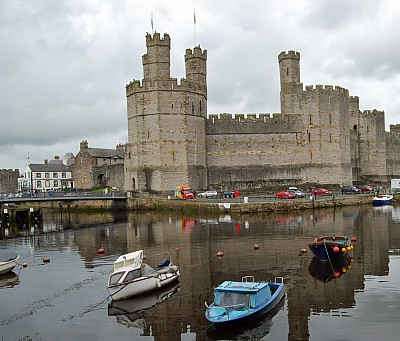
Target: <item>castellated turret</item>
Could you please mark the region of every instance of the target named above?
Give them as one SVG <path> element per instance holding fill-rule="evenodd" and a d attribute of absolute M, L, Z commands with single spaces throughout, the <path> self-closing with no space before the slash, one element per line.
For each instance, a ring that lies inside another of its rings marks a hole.
<path fill-rule="evenodd" d="M 280 95 L 281 101 L 281 113 L 299 113 L 299 100 L 297 96 L 302 88 L 303 86 L 300 82 L 300 53 L 293 51 L 289 51 L 287 52 L 281 52 L 278 56 L 279 65 L 280 73 L 280 81 L 281 91 Z"/>
<path fill-rule="evenodd" d="M 154 33 L 153 37 L 149 34 L 146 35 L 146 39 L 147 53 L 142 56 L 142 60 L 144 76 L 144 79 L 162 80 L 166 80 L 170 78 L 170 47 L 171 41 L 169 35 L 165 33 L 162 39 L 159 33 Z"/>
<path fill-rule="evenodd" d="M 200 46 L 196 46 L 192 52 L 191 48 L 186 50 L 185 58 L 186 74 L 186 79 L 191 82 L 203 85 L 206 89 L 207 84 L 206 80 L 207 72 L 206 67 L 207 55 L 207 51 L 202 51 Z"/>

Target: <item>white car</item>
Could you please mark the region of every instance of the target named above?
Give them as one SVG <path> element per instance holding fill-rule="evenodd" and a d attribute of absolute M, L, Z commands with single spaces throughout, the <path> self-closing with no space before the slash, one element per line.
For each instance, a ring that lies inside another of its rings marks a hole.
<path fill-rule="evenodd" d="M 287 192 L 292 193 L 294 193 L 295 194 L 297 198 L 302 198 L 306 197 L 306 194 L 300 190 L 296 187 L 289 187 L 289 190 L 288 188 Z"/>
<path fill-rule="evenodd" d="M 213 190 L 209 190 L 207 191 L 198 193 L 197 195 L 198 197 L 211 198 L 216 198 L 218 193 L 216 193 L 218 192 Z"/>

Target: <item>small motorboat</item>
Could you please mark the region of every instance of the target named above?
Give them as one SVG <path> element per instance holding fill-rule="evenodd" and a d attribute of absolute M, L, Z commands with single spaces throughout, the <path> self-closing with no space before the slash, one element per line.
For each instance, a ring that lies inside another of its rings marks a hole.
<path fill-rule="evenodd" d="M 316 257 L 322 261 L 327 261 L 331 260 L 345 256 L 348 252 L 353 250 L 353 245 L 350 238 L 343 236 L 339 236 L 334 235 L 330 236 L 324 236 L 318 237 L 308 244 L 309 248 Z"/>
<path fill-rule="evenodd" d="M 214 340 L 263 340 L 266 335 L 270 333 L 273 327 L 274 323 L 272 319 L 284 308 L 285 300 L 283 296 L 282 298 L 274 308 L 270 310 L 265 314 L 256 319 L 253 320 L 248 323 L 242 323 L 237 326 L 232 326 L 228 328 L 217 328 L 212 324 L 207 328 L 206 333 L 209 339 Z"/>
<path fill-rule="evenodd" d="M 109 278 L 107 288 L 110 294 L 111 298 L 115 301 L 142 294 L 158 289 L 169 284 L 178 279 L 180 275 L 178 267 L 172 263 L 171 259 L 168 253 L 166 257 L 161 261 L 155 269 L 143 262 L 143 250 L 137 251 L 122 255 L 114 262 L 114 270 Z"/>
<path fill-rule="evenodd" d="M 5 274 L 13 270 L 16 266 L 18 262 L 19 256 L 18 254 L 12 253 L 8 253 L 4 254 L 0 254 L 0 275 Z"/>
<path fill-rule="evenodd" d="M 376 196 L 372 199 L 373 205 L 379 206 L 377 205 L 387 205 L 391 203 L 393 198 L 393 195 L 389 194 L 381 194 Z"/>
<path fill-rule="evenodd" d="M 282 277 L 277 277 L 274 282 L 255 282 L 253 276 L 244 276 L 241 282 L 229 281 L 225 281 L 216 288 L 215 292 L 214 301 L 209 305 L 205 304 L 207 308 L 205 314 L 206 319 L 213 323 L 213 327 L 217 328 L 229 326 L 237 326 L 238 324 L 251 322 L 267 314 L 276 307 L 284 296 L 284 285 Z"/>

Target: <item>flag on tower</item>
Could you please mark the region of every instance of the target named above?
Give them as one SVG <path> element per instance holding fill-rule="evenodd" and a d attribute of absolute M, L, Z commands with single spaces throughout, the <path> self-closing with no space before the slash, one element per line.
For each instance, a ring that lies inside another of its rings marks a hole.
<path fill-rule="evenodd" d="M 153 32 L 153 13 L 151 13 L 151 22 L 152 34 Z"/>
<path fill-rule="evenodd" d="M 194 10 L 194 24 L 196 24 L 196 20 L 195 9 Z"/>

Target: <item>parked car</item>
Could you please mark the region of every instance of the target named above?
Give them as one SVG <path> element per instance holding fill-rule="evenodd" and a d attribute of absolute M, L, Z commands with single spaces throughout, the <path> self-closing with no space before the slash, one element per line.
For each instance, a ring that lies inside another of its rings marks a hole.
<path fill-rule="evenodd" d="M 332 195 L 332 191 L 322 188 L 316 188 L 318 189 L 313 189 L 313 194 L 316 195 Z"/>
<path fill-rule="evenodd" d="M 302 198 L 306 197 L 306 194 L 300 190 L 296 187 L 289 187 L 289 190 L 288 188 L 287 192 L 292 193 L 294 193 L 295 194 L 297 198 Z"/>
<path fill-rule="evenodd" d="M 224 191 L 220 194 L 220 198 L 234 198 L 234 192 L 230 191 Z"/>
<path fill-rule="evenodd" d="M 276 192 L 276 198 L 288 199 L 292 199 L 296 198 L 296 194 L 292 193 L 288 191 L 282 191 L 280 192 Z"/>
<path fill-rule="evenodd" d="M 355 186 L 351 185 L 344 185 L 346 186 L 342 186 L 342 194 L 349 193 L 353 193 L 358 194 L 356 193 L 361 193 L 361 190 Z"/>
<path fill-rule="evenodd" d="M 362 191 L 360 192 L 367 192 L 365 193 L 373 192 L 374 190 L 371 186 L 367 185 L 360 185 L 356 187 Z"/>
<path fill-rule="evenodd" d="M 208 191 L 198 193 L 197 195 L 198 197 L 211 198 L 216 198 L 218 194 L 217 191 L 212 190 L 208 190 Z"/>

